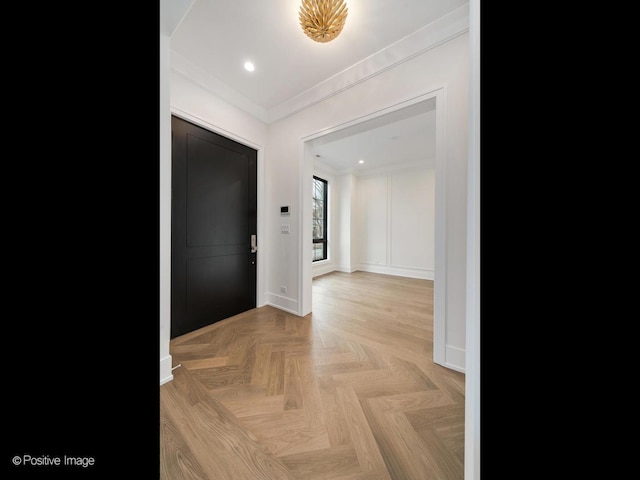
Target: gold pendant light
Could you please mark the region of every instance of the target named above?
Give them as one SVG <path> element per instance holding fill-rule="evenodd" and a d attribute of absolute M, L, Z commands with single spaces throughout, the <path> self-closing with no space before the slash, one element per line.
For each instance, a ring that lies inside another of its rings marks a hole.
<path fill-rule="evenodd" d="M 302 0 L 299 15 L 301 27 L 306 35 L 314 41 L 324 43 L 331 41 L 339 35 L 343 28 L 346 20 L 348 10 L 346 5 L 343 0 Z"/>

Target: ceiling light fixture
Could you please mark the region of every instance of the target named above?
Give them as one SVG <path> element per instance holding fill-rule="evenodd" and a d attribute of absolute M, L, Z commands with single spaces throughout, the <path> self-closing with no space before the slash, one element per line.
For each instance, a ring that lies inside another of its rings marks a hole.
<path fill-rule="evenodd" d="M 299 14 L 300 24 L 304 32 L 308 37 L 317 42 L 324 43 L 331 41 L 339 35 L 343 28 L 345 23 L 348 11 L 347 7 L 343 0 L 302 0 Z"/>
<path fill-rule="evenodd" d="M 255 67 L 253 63 L 249 61 L 247 61 L 246 63 L 245 61 L 244 67 L 246 70 L 251 72 L 255 70 Z"/>
<path fill-rule="evenodd" d="M 360 164 L 364 164 L 365 163 L 364 160 L 359 160 L 358 164 L 359 163 Z"/>

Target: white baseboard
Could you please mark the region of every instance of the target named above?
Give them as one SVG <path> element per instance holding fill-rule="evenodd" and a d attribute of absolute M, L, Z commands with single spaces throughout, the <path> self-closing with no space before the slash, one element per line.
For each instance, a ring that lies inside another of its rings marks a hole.
<path fill-rule="evenodd" d="M 322 275 L 329 273 L 330 273 L 336 270 L 336 265 L 333 263 L 327 263 L 325 264 L 316 264 L 312 265 L 312 274 L 313 278 Z"/>
<path fill-rule="evenodd" d="M 266 304 L 285 311 L 293 314 L 298 315 L 298 301 L 290 298 L 275 294 L 271 293 L 266 293 L 265 296 L 266 300 Z"/>
<path fill-rule="evenodd" d="M 160 359 L 160 385 L 162 385 L 172 380 L 173 380 L 172 369 L 172 359 L 171 355 L 168 355 Z"/>
<path fill-rule="evenodd" d="M 465 366 L 466 350 L 451 346 L 447 345 L 445 349 L 445 366 L 450 369 L 465 373 Z"/>
<path fill-rule="evenodd" d="M 340 272 L 349 273 L 353 273 L 356 271 L 358 271 L 358 268 L 349 266 L 337 266 L 335 270 Z"/>
<path fill-rule="evenodd" d="M 398 276 L 430 280 L 434 280 L 434 269 L 424 269 L 405 267 L 400 267 L 384 265 L 365 264 L 361 264 L 354 270 L 359 270 L 367 272 Z"/>

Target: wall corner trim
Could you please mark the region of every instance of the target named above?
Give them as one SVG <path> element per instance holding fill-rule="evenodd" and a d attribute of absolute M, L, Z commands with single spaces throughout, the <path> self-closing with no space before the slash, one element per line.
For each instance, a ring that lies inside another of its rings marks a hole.
<path fill-rule="evenodd" d="M 445 352 L 446 358 L 444 366 L 451 369 L 462 373 L 466 373 L 465 365 L 466 351 L 465 349 L 461 349 L 450 345 L 446 345 Z"/>
<path fill-rule="evenodd" d="M 168 355 L 160 359 L 160 386 L 173 380 L 172 369 L 172 355 Z"/>

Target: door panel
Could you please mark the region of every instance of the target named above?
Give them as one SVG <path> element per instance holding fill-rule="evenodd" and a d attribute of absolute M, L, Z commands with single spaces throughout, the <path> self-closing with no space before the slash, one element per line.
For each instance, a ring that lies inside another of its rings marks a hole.
<path fill-rule="evenodd" d="M 257 183 L 256 179 L 257 151 L 174 116 L 172 122 L 172 300 L 171 338 L 256 307 L 256 253 L 251 252 L 250 238 L 256 231 Z"/>
<path fill-rule="evenodd" d="M 250 234 L 249 222 L 239 222 L 235 219 L 245 218 L 248 212 L 247 177 L 247 159 L 242 156 L 238 157 L 235 152 L 193 136 L 187 136 L 187 149 L 189 153 L 187 159 L 187 243 L 189 247 L 216 245 L 214 246 L 243 244 Z"/>

